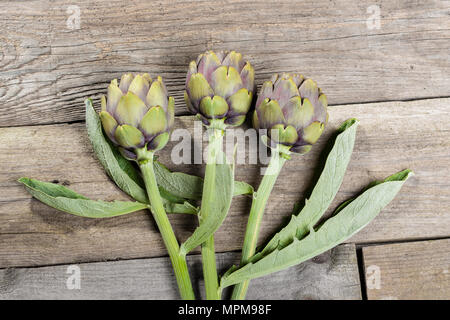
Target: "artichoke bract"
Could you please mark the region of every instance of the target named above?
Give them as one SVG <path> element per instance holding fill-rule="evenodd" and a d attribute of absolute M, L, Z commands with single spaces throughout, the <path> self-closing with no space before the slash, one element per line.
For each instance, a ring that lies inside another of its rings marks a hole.
<path fill-rule="evenodd" d="M 208 51 L 199 55 L 196 61 L 190 62 L 186 80 L 184 96 L 187 107 L 190 112 L 197 115 L 205 125 L 210 126 L 212 119 L 223 120 L 225 125 L 234 126 L 241 125 L 245 120 L 246 115 L 251 105 L 254 89 L 254 70 L 250 63 L 243 60 L 242 54 L 232 51 L 222 51 L 218 52 Z"/>
<path fill-rule="evenodd" d="M 327 106 L 328 106 L 326 97 L 313 79 L 305 79 L 301 74 L 292 74 L 284 73 L 273 75 L 270 81 L 264 82 L 257 100 L 253 117 L 253 126 L 257 129 L 267 129 L 267 143 L 269 147 L 275 147 L 279 144 L 289 147 L 290 151 L 302 154 L 309 152 L 312 146 L 320 137 L 328 120 Z"/>
<path fill-rule="evenodd" d="M 139 159 L 138 155 L 141 150 L 153 152 L 162 149 L 167 143 L 169 139 L 169 135 L 174 122 L 174 98 L 168 97 L 167 90 L 160 76 L 153 81 L 149 74 L 146 73 L 133 76 L 132 74 L 124 74 L 118 83 L 117 79 L 112 80 L 108 87 L 107 96 L 101 96 L 101 108 L 100 117 L 105 132 L 111 141 L 118 146 L 120 151 L 126 158 L 134 160 Z"/>

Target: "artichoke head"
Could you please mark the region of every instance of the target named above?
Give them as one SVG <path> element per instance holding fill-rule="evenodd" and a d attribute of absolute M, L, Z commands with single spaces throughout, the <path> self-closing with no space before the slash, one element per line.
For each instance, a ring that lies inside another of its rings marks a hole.
<path fill-rule="evenodd" d="M 257 100 L 253 117 L 253 126 L 257 129 L 267 129 L 268 136 L 266 140 L 269 147 L 275 147 L 279 144 L 289 147 L 290 151 L 302 154 L 309 152 L 313 144 L 318 140 L 322 133 L 328 120 L 327 105 L 328 107 L 327 99 L 315 82 L 311 79 L 305 79 L 301 74 L 292 74 L 284 73 L 273 75 L 270 81 L 264 82 Z"/>
<path fill-rule="evenodd" d="M 174 98 L 168 97 L 167 90 L 162 80 L 159 76 L 153 82 L 148 73 L 135 75 L 129 74 L 124 74 L 118 83 L 117 79 L 112 80 L 107 90 L 107 96 L 101 96 L 101 109 L 100 116 L 103 128 L 106 134 L 113 143 L 118 146 L 120 151 L 126 158 L 134 160 L 139 159 L 138 154 L 143 151 L 148 151 L 153 152 L 161 149 L 168 143 L 170 131 L 173 126 L 174 120 Z"/>
<path fill-rule="evenodd" d="M 188 110 L 199 117 L 205 125 L 210 126 L 213 118 L 223 121 L 225 125 L 232 126 L 237 126 L 242 124 L 251 105 L 254 89 L 254 70 L 250 63 L 243 60 L 242 54 L 232 51 L 223 51 L 217 52 L 209 51 L 199 55 L 196 61 L 190 61 L 189 68 L 186 79 L 184 96 Z"/>

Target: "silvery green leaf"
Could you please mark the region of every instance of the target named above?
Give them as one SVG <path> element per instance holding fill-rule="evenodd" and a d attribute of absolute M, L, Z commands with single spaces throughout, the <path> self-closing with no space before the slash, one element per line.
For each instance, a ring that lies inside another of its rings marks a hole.
<path fill-rule="evenodd" d="M 180 172 L 172 172 L 166 167 L 158 161 L 154 161 L 154 170 L 158 185 L 161 188 L 171 195 L 180 199 L 201 200 L 203 188 L 203 179 L 200 177 Z M 245 182 L 239 181 L 234 181 L 234 196 L 239 195 L 253 194 L 253 187 Z"/>
<path fill-rule="evenodd" d="M 18 181 L 24 184 L 28 192 L 34 197 L 44 203 L 56 209 L 78 216 L 92 218 L 105 218 L 117 216 L 133 212 L 144 209 L 147 209 L 147 205 L 139 202 L 118 201 L 108 202 L 91 200 L 63 186 L 56 184 L 44 182 L 38 180 L 26 178 L 21 178 Z"/>
<path fill-rule="evenodd" d="M 191 175 L 185 173 L 179 172 L 172 172 L 166 167 L 158 161 L 154 161 L 154 171 L 158 186 L 162 188 L 170 194 L 181 199 L 200 200 L 202 195 L 203 179 L 197 176 Z"/>
<path fill-rule="evenodd" d="M 359 196 L 344 207 L 334 216 L 325 221 L 316 231 L 312 227 L 309 234 L 302 239 L 294 237 L 291 243 L 280 249 L 277 248 L 266 255 L 259 253 L 252 257 L 249 263 L 233 272 L 228 272 L 222 277 L 221 284 L 222 288 L 247 280 L 263 276 L 295 265 L 312 258 L 334 247 L 348 239 L 367 225 L 397 194 L 404 183 L 412 173 L 410 170 L 405 170 L 390 177 L 383 182 L 376 185 L 368 189 Z"/>
<path fill-rule="evenodd" d="M 249 184 L 245 182 L 241 181 L 234 181 L 233 196 L 240 195 L 252 195 L 254 192 L 254 188 Z"/>
<path fill-rule="evenodd" d="M 399 181 L 405 179 L 405 178 L 411 171 L 407 169 L 402 171 L 401 171 L 390 176 L 383 180 L 378 181 L 374 181 L 367 186 L 363 191 L 363 192 L 368 189 L 381 183 L 391 181 Z M 345 201 L 342 203 L 334 210 L 333 215 L 335 215 L 339 212 L 355 199 L 357 197 L 355 197 Z"/>
<path fill-rule="evenodd" d="M 326 211 L 330 205 L 337 193 L 343 180 L 353 150 L 358 122 L 356 119 L 349 119 L 342 124 L 339 130 L 341 132 L 337 137 L 333 147 L 328 156 L 323 170 L 311 194 L 310 198 L 305 200 L 305 204 L 301 211 L 297 214 L 292 215 L 290 222 L 279 232 L 272 238 L 263 250 L 263 254 L 268 254 L 277 248 L 281 248 L 292 241 L 294 237 L 300 239 L 308 233 L 310 228 L 314 227 L 315 225 Z"/>
<path fill-rule="evenodd" d="M 197 215 L 199 210 L 199 209 L 188 202 L 186 201 L 183 203 L 176 203 L 167 201 L 164 205 L 164 207 L 167 213 L 184 214 L 190 214 Z"/>
<path fill-rule="evenodd" d="M 229 210 L 233 196 L 234 182 L 234 166 L 226 163 L 224 159 L 220 164 L 215 164 L 215 178 L 213 181 L 213 185 L 205 185 L 203 189 L 215 191 L 211 194 L 213 198 L 207 201 L 203 198 L 201 210 L 207 210 L 210 214 L 201 220 L 200 224 L 193 233 L 182 245 L 180 249 L 180 254 L 186 254 L 207 240 L 220 226 L 224 220 Z M 223 152 L 219 153 L 225 160 L 225 156 Z"/>
<path fill-rule="evenodd" d="M 88 135 L 93 147 L 95 153 L 97 157 L 107 173 L 116 184 L 122 190 L 136 200 L 143 203 L 148 203 L 147 195 L 141 178 L 138 172 L 129 161 L 122 157 L 118 150 L 112 146 L 110 141 L 106 139 L 102 131 L 102 127 L 100 119 L 93 107 L 91 99 L 86 99 L 86 124 Z"/>

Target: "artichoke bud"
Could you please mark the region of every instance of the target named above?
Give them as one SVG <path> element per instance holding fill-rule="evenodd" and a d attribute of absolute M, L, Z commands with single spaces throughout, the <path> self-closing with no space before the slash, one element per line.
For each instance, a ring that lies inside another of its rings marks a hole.
<path fill-rule="evenodd" d="M 191 61 L 187 74 L 185 88 L 184 96 L 187 107 L 190 112 L 196 115 L 207 126 L 212 125 L 212 122 L 222 121 L 225 126 L 238 126 L 243 123 L 251 105 L 254 89 L 254 70 L 250 63 L 243 60 L 242 54 L 232 51 L 222 51 L 218 52 L 208 51 L 198 56 L 197 61 Z"/>
<path fill-rule="evenodd" d="M 278 145 L 282 145 L 287 147 L 292 151 L 297 153 L 304 154 L 310 151 L 312 146 L 319 138 L 323 132 L 328 119 L 327 106 L 327 99 L 315 82 L 311 79 L 305 79 L 301 74 L 292 74 L 285 73 L 272 76 L 271 80 L 264 82 L 257 100 L 253 117 L 253 126 L 257 129 L 267 129 L 267 139 L 265 139 L 269 147 L 274 148 Z"/>
<path fill-rule="evenodd" d="M 119 83 L 116 78 L 111 81 L 107 91 L 107 95 L 101 97 L 101 107 L 100 118 L 105 132 L 108 137 L 119 149 L 123 156 L 131 160 L 137 160 L 147 152 L 153 152 L 161 149 L 167 144 L 174 121 L 174 99 L 168 96 L 166 88 L 160 76 L 154 81 L 147 73 L 143 74 L 133 75 L 129 73 L 122 76 Z"/>

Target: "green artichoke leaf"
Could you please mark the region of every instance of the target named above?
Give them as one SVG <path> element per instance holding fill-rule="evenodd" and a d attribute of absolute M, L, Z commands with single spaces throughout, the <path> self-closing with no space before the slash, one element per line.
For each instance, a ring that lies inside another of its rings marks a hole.
<path fill-rule="evenodd" d="M 310 198 L 305 200 L 305 205 L 298 214 L 292 215 L 289 223 L 271 239 L 263 250 L 263 254 L 267 254 L 292 242 L 294 238 L 302 239 L 319 220 L 331 204 L 337 193 L 343 180 L 353 149 L 356 136 L 356 131 L 358 124 L 358 120 L 354 119 L 349 119 L 341 125 L 333 147 L 328 156 L 323 170 L 311 194 Z"/>
<path fill-rule="evenodd" d="M 159 187 L 164 190 L 161 195 L 165 198 L 174 202 L 184 202 L 185 199 L 194 200 L 201 200 L 203 187 L 203 179 L 197 176 L 188 174 L 181 172 L 172 172 L 160 162 L 155 160 L 154 163 L 154 169 L 157 182 Z M 242 195 L 249 195 L 253 194 L 254 190 L 252 186 L 242 181 L 234 181 L 233 196 Z M 164 191 L 175 198 L 168 199 L 169 195 L 164 196 Z"/>
<path fill-rule="evenodd" d="M 228 272 L 221 278 L 221 288 L 223 288 L 247 280 L 263 276 L 298 264 L 314 257 L 334 247 L 348 239 L 363 228 L 371 221 L 375 218 L 382 209 L 393 200 L 405 182 L 412 174 L 413 174 L 409 169 L 396 174 L 368 189 L 355 199 L 342 208 L 338 213 L 327 220 L 315 230 L 312 227 L 309 234 L 302 239 L 294 237 L 291 243 L 280 249 L 277 248 L 265 256 L 260 252 L 252 257 L 249 263 L 233 271 Z"/>
<path fill-rule="evenodd" d="M 172 172 L 165 166 L 159 161 L 155 160 L 154 165 L 155 176 L 159 187 L 163 189 L 168 193 L 172 195 L 177 199 L 184 199 L 197 200 L 201 199 L 203 182 L 203 179 L 197 176 L 191 175 L 181 172 Z"/>
<path fill-rule="evenodd" d="M 111 201 L 113 202 L 97 201 L 91 200 L 61 185 L 50 183 L 28 178 L 21 178 L 17 181 L 25 185 L 26 189 L 32 196 L 53 208 L 78 216 L 92 218 L 107 218 L 126 214 L 144 209 L 147 209 L 147 204 L 138 202 L 124 201 Z"/>
<path fill-rule="evenodd" d="M 253 195 L 254 191 L 254 188 L 249 184 L 245 182 L 241 181 L 234 181 L 233 196 L 242 195 Z"/>
<path fill-rule="evenodd" d="M 372 187 L 384 182 L 401 180 L 412 171 L 408 169 L 404 170 L 396 173 L 390 176 L 383 180 L 379 180 L 371 182 L 366 188 L 364 188 L 362 192 L 363 192 Z M 338 213 L 356 198 L 356 197 L 347 200 L 341 203 L 334 211 L 332 215 L 336 215 Z"/>
<path fill-rule="evenodd" d="M 91 99 L 85 99 L 86 109 L 86 124 L 88 135 L 93 147 L 95 153 L 100 162 L 103 166 L 108 175 L 117 185 L 122 190 L 136 200 L 142 203 L 148 203 L 148 200 L 143 181 L 138 172 L 133 166 L 132 163 L 125 159 L 120 153 L 104 135 L 103 133 L 100 119 L 93 107 Z"/>
<path fill-rule="evenodd" d="M 233 195 L 234 185 L 234 165 L 227 164 L 226 161 L 225 154 L 220 151 L 219 155 L 223 160 L 219 163 L 213 164 L 216 166 L 215 171 L 215 179 L 213 179 L 213 185 L 204 185 L 205 190 L 213 190 L 207 200 L 203 199 L 201 210 L 205 210 L 210 213 L 205 218 L 201 219 L 200 224 L 195 230 L 193 234 L 183 243 L 180 249 L 180 254 L 185 255 L 208 239 L 218 229 L 225 219 L 230 208 Z"/>
<path fill-rule="evenodd" d="M 184 203 L 176 203 L 167 201 L 164 205 L 165 209 L 167 213 L 180 214 L 188 214 L 197 215 L 199 210 L 199 208 L 194 206 L 186 200 Z"/>

